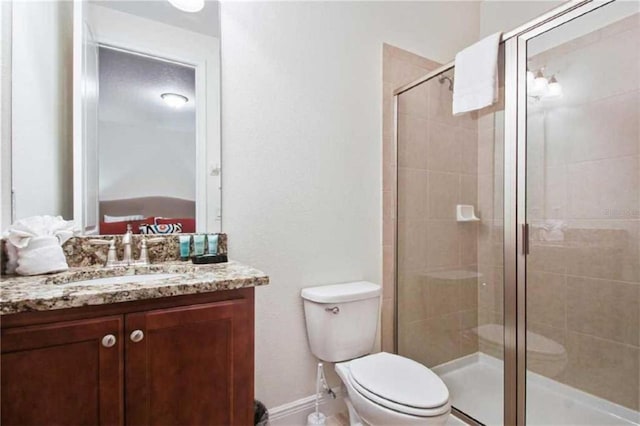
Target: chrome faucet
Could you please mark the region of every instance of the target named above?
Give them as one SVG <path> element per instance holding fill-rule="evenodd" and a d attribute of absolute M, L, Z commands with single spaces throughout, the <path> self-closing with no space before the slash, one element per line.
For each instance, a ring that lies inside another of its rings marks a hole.
<path fill-rule="evenodd" d="M 116 250 L 116 239 L 107 240 L 95 239 L 89 240 L 89 243 L 97 245 L 109 245 L 109 247 L 105 267 L 129 266 L 134 265 L 145 266 L 150 264 L 148 252 L 148 244 L 151 244 L 164 241 L 163 237 L 150 238 L 142 237 L 140 248 L 140 255 L 138 260 L 134 260 L 132 253 L 133 235 L 131 225 L 127 225 L 127 231 L 122 238 L 122 244 L 124 253 L 122 260 L 118 260 Z"/>
<path fill-rule="evenodd" d="M 131 224 L 127 224 L 127 229 L 125 233 L 122 238 L 122 244 L 124 253 L 123 256 L 122 263 L 128 266 L 133 263 L 132 252 L 132 237 L 133 233 Z"/>

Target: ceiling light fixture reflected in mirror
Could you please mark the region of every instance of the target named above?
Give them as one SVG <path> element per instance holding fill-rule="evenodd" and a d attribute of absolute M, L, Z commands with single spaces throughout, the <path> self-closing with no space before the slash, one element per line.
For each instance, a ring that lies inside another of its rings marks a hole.
<path fill-rule="evenodd" d="M 182 95 L 177 94 L 173 93 L 164 93 L 160 96 L 166 104 L 174 108 L 180 108 L 184 106 L 188 102 L 188 98 Z"/>
<path fill-rule="evenodd" d="M 204 7 L 205 3 L 205 0 L 168 0 L 171 5 L 180 10 L 185 12 L 194 13 L 201 11 Z"/>

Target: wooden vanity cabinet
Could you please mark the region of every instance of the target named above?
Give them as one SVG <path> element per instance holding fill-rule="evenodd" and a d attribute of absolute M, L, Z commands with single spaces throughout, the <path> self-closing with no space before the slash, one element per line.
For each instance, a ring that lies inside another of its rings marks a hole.
<path fill-rule="evenodd" d="M 107 317 L 3 329 L 1 344 L 1 425 L 43 425 L 52 423 L 69 425 L 122 424 L 123 416 L 122 394 L 123 390 L 123 343 L 121 339 L 123 320 L 121 316 Z"/>
<path fill-rule="evenodd" d="M 2 316 L 1 401 L 1 425 L 98 425 L 253 425 L 254 347 L 253 288 L 195 295 L 54 311 Z"/>

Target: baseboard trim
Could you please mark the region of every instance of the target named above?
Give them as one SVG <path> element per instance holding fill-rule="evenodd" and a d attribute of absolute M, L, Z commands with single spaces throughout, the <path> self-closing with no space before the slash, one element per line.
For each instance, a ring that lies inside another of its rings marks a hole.
<path fill-rule="evenodd" d="M 315 394 L 307 397 L 303 398 L 278 406 L 269 409 L 269 425 L 305 425 L 307 416 L 315 409 Z M 320 399 L 320 409 L 325 415 L 330 416 L 344 410 L 344 405 L 343 401 L 344 393 L 343 387 L 337 387 L 332 389 L 336 395 L 336 400 L 324 393 Z"/>

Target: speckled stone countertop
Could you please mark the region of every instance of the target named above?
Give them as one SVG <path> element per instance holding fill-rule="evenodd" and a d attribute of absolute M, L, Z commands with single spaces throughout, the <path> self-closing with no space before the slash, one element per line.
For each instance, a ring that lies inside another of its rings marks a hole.
<path fill-rule="evenodd" d="M 65 272 L 55 274 L 34 276 L 2 276 L 0 288 L 0 314 L 4 315 L 32 311 L 43 311 L 93 305 L 97 305 L 191 294 L 203 293 L 265 285 L 269 283 L 269 277 L 257 269 L 232 261 L 225 263 L 205 265 L 195 265 L 189 262 L 171 261 L 144 266 L 105 268 L 96 266 L 71 268 Z M 148 274 L 178 274 L 174 277 L 146 280 L 142 282 L 134 282 L 112 284 L 94 283 L 75 284 L 79 281 L 103 278 L 139 275 Z"/>

